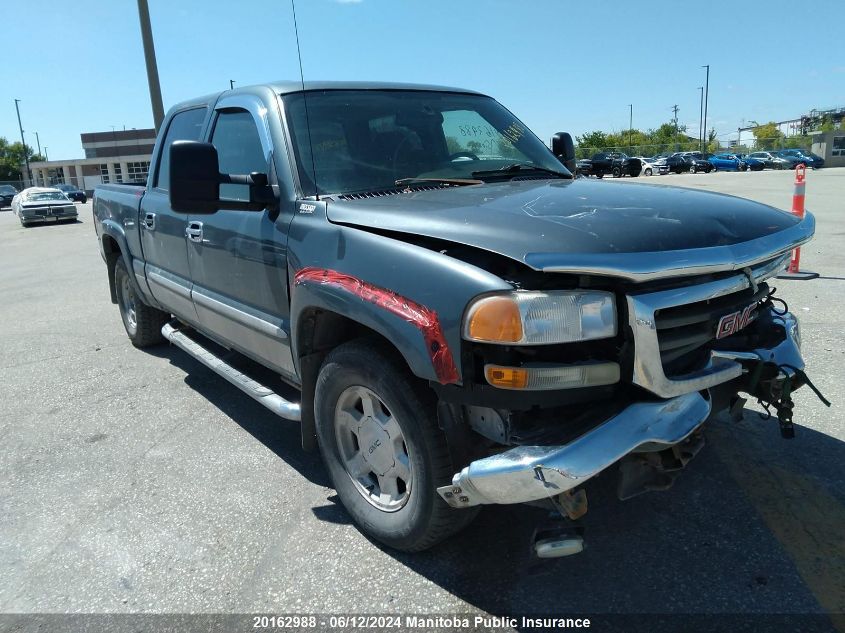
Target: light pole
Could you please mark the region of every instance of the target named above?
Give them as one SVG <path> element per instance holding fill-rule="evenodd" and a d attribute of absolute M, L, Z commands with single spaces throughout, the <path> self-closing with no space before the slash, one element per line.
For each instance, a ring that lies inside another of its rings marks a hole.
<path fill-rule="evenodd" d="M 32 181 L 30 168 L 29 164 L 28 153 L 24 137 L 24 132 L 22 127 L 20 114 L 19 109 L 19 99 L 15 99 L 15 103 L 17 115 L 23 148 L 24 155 L 26 167 L 26 180 L 31 184 Z"/>
<path fill-rule="evenodd" d="M 234 89 L 233 88 L 234 80 L 230 79 L 229 81 L 230 85 L 230 90 Z"/>
<path fill-rule="evenodd" d="M 158 132 L 162 123 L 164 114 L 154 46 L 150 23 L 150 18 L 147 0 L 137 0 L 140 24 L 148 81 L 155 130 Z"/>
<path fill-rule="evenodd" d="M 35 132 L 38 150 L 38 154 L 41 155 L 41 151 L 40 140 L 38 132 L 37 131 Z"/>
<path fill-rule="evenodd" d="M 704 107 L 703 126 L 703 132 L 702 137 L 706 148 L 707 138 L 707 130 L 706 126 L 707 120 L 707 115 L 709 99 L 709 73 L 710 65 L 705 65 L 701 67 L 706 68 L 706 79 L 704 95 L 705 95 Z"/>
<path fill-rule="evenodd" d="M 632 104 L 629 104 L 629 151 L 632 151 L 632 108 Z"/>
<path fill-rule="evenodd" d="M 45 161 L 47 161 L 49 160 L 47 152 L 48 147 L 46 145 L 44 148 L 44 157 Z"/>
<path fill-rule="evenodd" d="M 703 152 L 703 133 L 702 129 L 703 119 L 704 95 L 704 87 L 697 87 L 700 92 L 700 107 L 699 130 L 699 151 Z"/>

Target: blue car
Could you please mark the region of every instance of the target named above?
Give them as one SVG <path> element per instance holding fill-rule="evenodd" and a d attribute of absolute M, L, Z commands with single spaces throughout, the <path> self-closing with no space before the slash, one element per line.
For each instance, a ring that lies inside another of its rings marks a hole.
<path fill-rule="evenodd" d="M 824 159 L 821 157 L 808 151 L 799 149 L 787 149 L 777 152 L 777 155 L 786 158 L 792 158 L 800 160 L 802 162 L 808 167 L 815 169 L 820 168 L 824 166 Z"/>
<path fill-rule="evenodd" d="M 712 164 L 716 170 L 727 171 L 746 171 L 747 167 L 746 163 L 734 154 L 718 154 L 716 155 L 708 156 L 707 159 Z"/>

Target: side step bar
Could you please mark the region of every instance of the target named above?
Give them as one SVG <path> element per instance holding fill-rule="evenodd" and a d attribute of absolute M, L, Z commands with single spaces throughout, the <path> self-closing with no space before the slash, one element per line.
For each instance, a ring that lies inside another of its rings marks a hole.
<path fill-rule="evenodd" d="M 162 326 L 161 333 L 166 339 L 221 376 L 278 416 L 291 420 L 300 421 L 301 417 L 301 408 L 299 403 L 291 402 L 285 399 L 266 386 L 261 384 L 234 368 L 179 330 L 171 322 Z"/>

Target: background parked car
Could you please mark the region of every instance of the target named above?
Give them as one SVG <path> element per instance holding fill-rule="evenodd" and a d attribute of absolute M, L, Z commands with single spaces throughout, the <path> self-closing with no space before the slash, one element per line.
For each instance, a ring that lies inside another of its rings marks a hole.
<path fill-rule="evenodd" d="M 66 196 L 72 200 L 83 203 L 87 202 L 87 195 L 82 191 L 73 185 L 67 184 L 58 184 L 54 187 L 64 192 Z"/>
<path fill-rule="evenodd" d="M 794 158 L 802 162 L 808 167 L 815 169 L 820 168 L 824 166 L 824 159 L 821 157 L 808 151 L 800 149 L 785 149 L 777 152 L 777 155 L 782 158 Z"/>
<path fill-rule="evenodd" d="M 60 190 L 55 188 L 39 187 L 30 187 L 17 194 L 12 200 L 12 210 L 19 218 L 22 226 L 26 227 L 35 223 L 55 222 L 61 220 L 76 220 L 78 216 L 76 205 Z"/>
<path fill-rule="evenodd" d="M 16 188 L 10 185 L 0 185 L 0 208 L 4 207 L 8 207 L 12 205 L 12 200 L 18 192 Z"/>
<path fill-rule="evenodd" d="M 665 159 L 655 159 L 643 157 L 636 157 L 642 164 L 641 175 L 646 176 L 658 175 L 667 173 L 668 169 L 665 162 Z"/>
<path fill-rule="evenodd" d="M 626 175 L 634 177 L 639 176 L 642 169 L 642 165 L 640 159 L 629 157 L 625 154 L 620 152 L 601 152 L 596 154 L 590 159 L 591 165 L 591 174 L 601 178 L 605 175 L 610 174 L 614 177 L 620 177 Z"/>
<path fill-rule="evenodd" d="M 747 164 L 736 155 L 723 153 L 723 154 L 708 155 L 706 158 L 713 166 L 715 170 L 732 171 L 745 171 L 748 169 Z"/>
<path fill-rule="evenodd" d="M 576 175 L 588 176 L 592 175 L 592 162 L 588 159 L 579 159 L 576 163 Z"/>
<path fill-rule="evenodd" d="M 702 158 L 697 158 L 689 153 L 678 153 L 669 157 L 666 162 L 668 171 L 678 174 L 685 172 L 696 173 L 701 172 L 708 173 L 713 170 L 713 165 L 708 161 Z"/>
<path fill-rule="evenodd" d="M 765 168 L 778 169 L 790 169 L 797 165 L 799 161 L 793 157 L 787 158 L 779 156 L 773 152 L 765 151 L 758 151 L 750 154 L 749 157 L 762 162 Z"/>
<path fill-rule="evenodd" d="M 746 154 L 736 154 L 737 157 L 745 163 L 749 171 L 761 171 L 766 167 L 763 161 L 753 158 Z"/>

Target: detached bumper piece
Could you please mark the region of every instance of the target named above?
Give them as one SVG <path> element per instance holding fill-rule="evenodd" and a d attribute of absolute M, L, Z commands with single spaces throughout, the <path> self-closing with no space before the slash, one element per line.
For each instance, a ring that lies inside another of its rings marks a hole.
<path fill-rule="evenodd" d="M 452 484 L 438 488 L 438 493 L 452 507 L 459 508 L 485 504 L 512 504 L 556 497 L 582 484 L 626 455 L 639 449 L 658 450 L 676 445 L 691 435 L 708 418 L 712 403 L 697 392 L 662 401 L 635 403 L 570 443 L 562 446 L 519 446 L 496 455 L 475 461 L 454 476 Z"/>

